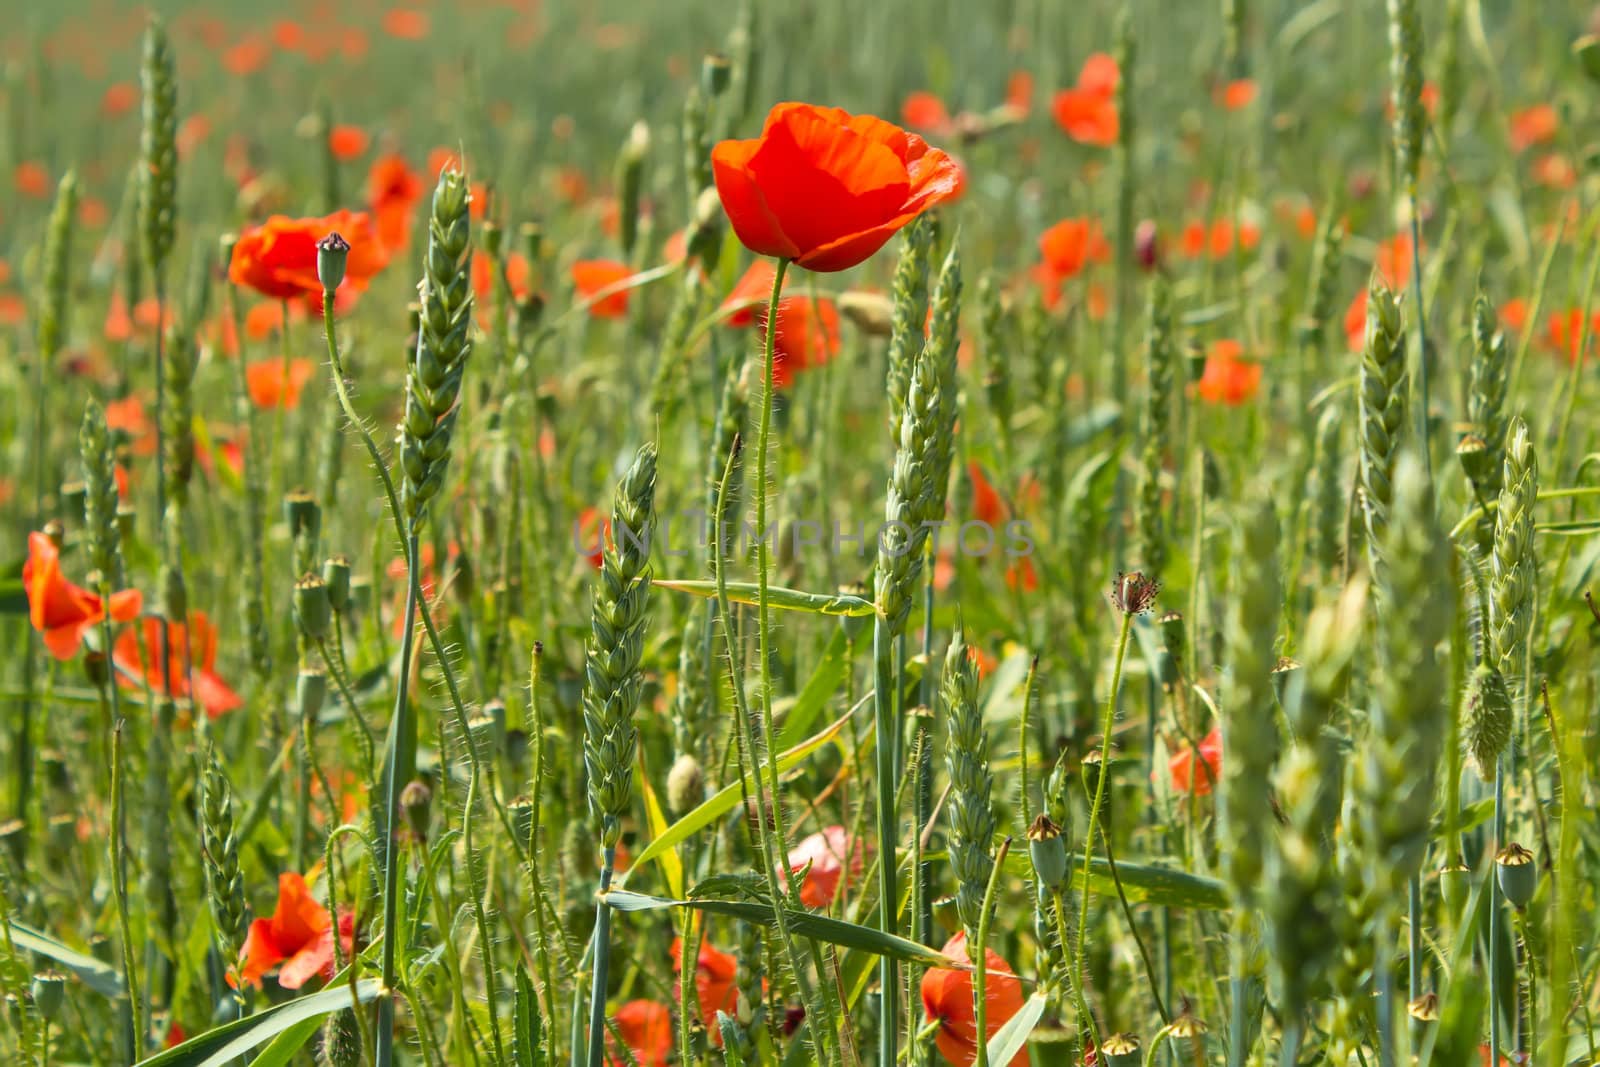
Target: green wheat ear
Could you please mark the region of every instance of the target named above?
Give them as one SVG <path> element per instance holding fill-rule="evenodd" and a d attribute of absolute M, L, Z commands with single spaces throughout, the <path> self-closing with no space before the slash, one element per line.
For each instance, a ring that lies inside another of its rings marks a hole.
<path fill-rule="evenodd" d="M 175 239 L 177 204 L 177 90 L 173 56 L 163 21 L 152 17 L 146 29 L 141 77 L 143 93 L 141 148 L 142 164 L 139 203 L 140 227 L 144 256 L 160 286 Z"/>
<path fill-rule="evenodd" d="M 1528 429 L 1521 417 L 1514 417 L 1509 424 L 1501 490 L 1496 514 L 1490 575 L 1490 620 L 1493 656 L 1503 674 L 1511 678 L 1521 677 L 1524 647 L 1529 633 L 1536 598 L 1537 566 L 1533 536 L 1533 511 L 1538 491 L 1538 466 Z"/>
<path fill-rule="evenodd" d="M 1391 72 L 1396 175 L 1404 179 L 1407 188 L 1414 191 L 1417 187 L 1425 122 L 1424 104 L 1422 99 L 1423 79 L 1423 46 L 1421 20 L 1417 0 L 1388 0 L 1389 33 L 1391 52 Z"/>
<path fill-rule="evenodd" d="M 989 765 L 989 745 L 977 696 L 977 674 L 971 651 L 958 630 L 945 656 L 940 689 L 947 727 L 946 765 L 950 780 L 949 820 L 950 832 L 949 854 L 957 883 L 956 902 L 959 918 L 975 949 L 984 894 L 993 868 L 991 849 L 996 826 L 992 805 L 993 778 Z"/>
<path fill-rule="evenodd" d="M 1407 392 L 1406 341 L 1398 299 L 1383 283 L 1374 277 L 1368 293 L 1366 335 L 1359 377 L 1359 424 L 1361 501 L 1368 543 L 1369 561 L 1375 577 L 1381 569 L 1381 556 L 1393 493 L 1392 482 L 1401 433 L 1405 424 Z"/>
<path fill-rule="evenodd" d="M 888 415 L 890 435 L 897 441 L 914 357 L 923 336 L 928 302 L 928 282 L 933 239 L 934 223 L 929 215 L 920 215 L 904 232 L 902 249 L 892 281 L 891 331 L 887 352 Z"/>
<path fill-rule="evenodd" d="M 592 599 L 591 628 L 585 658 L 585 682 L 583 692 L 584 760 L 588 778 L 589 807 L 599 824 L 602 846 L 612 848 L 620 838 L 622 821 L 630 806 L 634 757 L 638 736 L 634 721 L 643 681 L 641 665 L 651 578 L 649 551 L 655 519 L 654 507 L 657 460 L 655 445 L 643 445 L 616 488 L 611 518 L 614 543 L 605 547 L 599 579 Z"/>
<path fill-rule="evenodd" d="M 38 357 L 48 369 L 60 350 L 67 323 L 72 240 L 79 190 L 75 172 L 69 170 L 61 179 L 47 229 L 44 243 L 42 289 L 44 297 L 39 308 L 36 334 Z"/>
<path fill-rule="evenodd" d="M 244 944 L 248 928 L 248 919 L 245 908 L 246 896 L 240 861 L 233 809 L 233 792 L 214 750 L 208 747 L 204 755 L 200 783 L 200 824 L 206 896 L 219 948 L 225 960 L 232 961 Z"/>
<path fill-rule="evenodd" d="M 1167 552 L 1166 521 L 1163 507 L 1161 477 L 1170 442 L 1171 417 L 1175 384 L 1176 349 L 1173 336 L 1169 287 L 1163 279 L 1157 278 L 1151 289 L 1146 344 L 1149 374 L 1144 423 L 1145 444 L 1141 455 L 1137 502 L 1137 557 L 1147 573 L 1159 577 L 1165 569 Z"/>
<path fill-rule="evenodd" d="M 398 437 L 402 472 L 401 498 L 408 522 L 416 524 L 440 489 L 447 469 L 455 423 L 461 410 L 458 403 L 463 372 L 473 346 L 473 296 L 469 266 L 470 228 L 468 182 L 460 172 L 448 169 L 441 173 L 433 197 L 423 280 L 419 287 L 421 306 L 417 344 L 407 368 L 405 406 Z"/>

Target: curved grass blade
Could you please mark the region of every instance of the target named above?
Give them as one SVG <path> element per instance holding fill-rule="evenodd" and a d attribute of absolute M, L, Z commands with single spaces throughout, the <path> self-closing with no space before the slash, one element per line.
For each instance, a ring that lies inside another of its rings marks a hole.
<path fill-rule="evenodd" d="M 821 615 L 862 617 L 873 615 L 875 608 L 871 601 L 861 597 L 842 594 L 820 594 L 780 587 L 768 587 L 769 607 Z M 652 585 L 710 599 L 717 595 L 715 583 L 705 579 L 658 579 L 653 580 Z M 747 583 L 726 583 L 727 594 L 730 601 L 747 605 L 758 604 L 758 584 Z"/>
<path fill-rule="evenodd" d="M 215 1028 L 138 1063 L 135 1067 L 226 1067 L 259 1045 L 283 1035 L 305 1031 L 299 1044 L 293 1044 L 293 1038 L 286 1036 L 283 1049 L 292 1054 L 311 1036 L 324 1016 L 351 1005 L 351 991 L 345 979 L 346 971 L 334 977 L 323 990 Z M 362 1004 L 378 998 L 381 983 L 374 977 L 356 983 L 356 997 Z M 274 1061 L 257 1058 L 256 1067 L 269 1067 Z"/>
<path fill-rule="evenodd" d="M 1032 1032 L 1042 1018 L 1049 999 L 1044 990 L 1037 990 L 1029 998 L 1018 1013 L 1009 1020 L 989 1039 L 987 1046 L 987 1061 L 992 1064 L 1007 1064 L 1023 1048 Z"/>
<path fill-rule="evenodd" d="M 17 948 L 46 957 L 67 968 L 88 986 L 103 995 L 113 998 L 124 995 L 124 984 L 121 976 L 111 965 L 73 950 L 58 940 L 15 921 L 9 923 L 11 939 Z"/>

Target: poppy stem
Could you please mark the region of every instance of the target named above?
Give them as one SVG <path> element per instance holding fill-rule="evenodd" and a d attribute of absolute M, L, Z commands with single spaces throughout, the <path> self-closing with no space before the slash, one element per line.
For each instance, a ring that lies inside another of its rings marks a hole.
<path fill-rule="evenodd" d="M 1424 469 L 1429 485 L 1434 481 L 1428 431 L 1429 401 L 1428 357 L 1425 318 L 1425 295 L 1423 291 L 1421 260 L 1421 244 L 1417 189 L 1414 180 L 1409 186 L 1410 223 L 1412 242 L 1412 281 L 1416 299 L 1418 363 L 1418 439 L 1420 443 Z"/>
<path fill-rule="evenodd" d="M 988 1043 L 990 1037 L 987 1024 L 987 942 L 999 877 L 1012 843 L 1012 838 L 1008 835 L 1002 841 L 990 872 L 977 931 L 977 944 L 968 948 L 975 967 L 973 988 L 976 1037 L 976 1056 L 973 1067 L 988 1067 Z"/>

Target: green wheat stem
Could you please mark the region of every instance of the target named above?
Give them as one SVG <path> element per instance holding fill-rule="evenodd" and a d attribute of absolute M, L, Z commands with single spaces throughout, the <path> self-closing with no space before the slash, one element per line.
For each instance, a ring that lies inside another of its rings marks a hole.
<path fill-rule="evenodd" d="M 988 1067 L 988 1041 L 987 944 L 999 878 L 1012 843 L 1012 837 L 1008 835 L 1002 840 L 992 866 L 985 890 L 977 934 L 977 945 L 970 951 L 975 967 L 973 986 L 976 1040 L 976 1057 L 973 1067 Z"/>

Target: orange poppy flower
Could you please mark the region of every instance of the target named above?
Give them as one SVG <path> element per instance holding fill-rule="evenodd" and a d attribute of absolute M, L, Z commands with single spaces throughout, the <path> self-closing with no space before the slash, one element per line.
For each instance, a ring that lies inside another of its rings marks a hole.
<path fill-rule="evenodd" d="M 973 974 L 969 971 L 938 967 L 924 973 L 920 996 L 928 1019 L 939 1023 L 935 1042 L 944 1058 L 956 1067 L 971 1067 L 977 1057 L 978 1034 L 974 1002 Z M 994 949 L 985 949 L 985 956 L 986 1042 L 1023 1008 L 1022 984 L 1008 963 Z M 965 966 L 969 961 L 965 933 L 950 938 L 941 951 L 945 957 Z M 1017 1051 L 1008 1067 L 1026 1067 L 1030 1059 L 1025 1048 Z"/>
<path fill-rule="evenodd" d="M 800 103 L 780 103 L 769 112 L 759 139 L 721 141 L 711 152 L 716 187 L 733 230 L 745 246 L 758 254 L 789 259 L 806 269 L 823 272 L 840 271 L 859 264 L 879 250 L 894 233 L 925 210 L 959 195 L 964 184 L 961 169 L 949 155 L 886 121 L 867 115 L 853 116 L 843 110 Z"/>
<path fill-rule="evenodd" d="M 415 208 L 425 193 L 422 179 L 410 169 L 404 158 L 396 153 L 376 159 L 369 170 L 367 180 L 368 203 L 376 221 L 378 236 L 385 248 L 399 251 L 407 246 Z"/>
<path fill-rule="evenodd" d="M 1215 261 L 1233 254 L 1236 238 L 1240 248 L 1246 251 L 1252 250 L 1259 244 L 1260 232 L 1258 227 L 1250 223 L 1242 223 L 1237 229 L 1229 219 L 1217 219 L 1208 227 L 1201 221 L 1192 221 L 1185 226 L 1180 239 L 1180 250 L 1185 257 L 1194 259 L 1206 254 Z"/>
<path fill-rule="evenodd" d="M 1578 176 L 1575 166 L 1567 156 L 1559 153 L 1548 153 L 1537 157 L 1532 166 L 1531 173 L 1535 182 L 1548 188 L 1559 189 L 1570 189 L 1576 184 Z"/>
<path fill-rule="evenodd" d="M 1498 318 L 1503 328 L 1507 331 L 1513 333 L 1519 333 L 1525 328 L 1530 308 L 1527 300 L 1520 297 L 1513 297 L 1502 304 L 1498 310 Z"/>
<path fill-rule="evenodd" d="M 58 548 L 47 535 L 33 531 L 28 538 L 29 555 L 23 566 L 22 578 L 28 601 L 30 622 L 41 635 L 48 650 L 59 661 L 74 657 L 86 631 L 102 622 L 106 613 L 100 597 L 68 581 L 62 573 Z M 113 593 L 110 598 L 110 616 L 114 622 L 129 622 L 137 616 L 143 602 L 139 591 L 131 589 Z"/>
<path fill-rule="evenodd" d="M 1380 244 L 1375 255 L 1374 266 L 1384 284 L 1393 290 L 1400 291 L 1408 288 L 1413 276 L 1415 255 L 1411 236 L 1407 233 L 1401 233 Z"/>
<path fill-rule="evenodd" d="M 1254 101 L 1258 91 L 1256 82 L 1251 79 L 1236 79 L 1219 88 L 1216 95 L 1217 100 L 1226 110 L 1233 111 L 1242 110 Z"/>
<path fill-rule="evenodd" d="M 664 1067 L 668 1064 L 673 1042 L 670 1009 L 655 1001 L 638 999 L 627 1002 L 618 1009 L 614 1017 L 616 1028 L 635 1063 L 642 1067 Z M 613 1054 L 607 1056 L 607 1067 L 622 1067 L 626 1060 L 615 1055 L 613 1046 Z M 607 1034 L 608 1046 L 614 1040 Z"/>
<path fill-rule="evenodd" d="M 1241 359 L 1242 347 L 1236 340 L 1220 340 L 1211 346 L 1201 377 L 1196 387 L 1199 397 L 1209 402 L 1237 406 L 1253 398 L 1259 389 L 1263 368 L 1259 362 Z"/>
<path fill-rule="evenodd" d="M 139 90 L 133 82 L 116 82 L 108 87 L 103 94 L 101 104 L 101 113 L 108 118 L 116 118 L 131 111 L 139 102 Z"/>
<path fill-rule="evenodd" d="M 828 298 L 784 297 L 777 304 L 778 321 L 773 343 L 773 386 L 777 389 L 788 387 L 797 372 L 826 364 L 836 356 L 840 348 L 839 315 L 835 303 Z M 758 343 L 764 346 L 766 339 L 766 309 L 764 305 L 757 308 L 756 316 Z"/>
<path fill-rule="evenodd" d="M 697 995 L 704 1023 L 716 1044 L 720 1045 L 720 1032 L 716 1024 L 716 1015 L 719 1010 L 731 1014 L 735 1013 L 738 998 L 736 957 L 718 950 L 703 938 L 700 945 L 695 979 Z M 674 938 L 670 951 L 675 973 L 682 975 L 682 938 Z"/>
<path fill-rule="evenodd" d="M 810 865 L 801 886 L 800 898 L 805 907 L 826 908 L 833 903 L 843 884 L 858 876 L 862 870 L 864 851 L 860 839 L 852 841 L 845 827 L 835 825 L 808 836 L 795 845 L 788 853 L 789 873 L 798 873 Z"/>
<path fill-rule="evenodd" d="M 612 260 L 582 260 L 573 264 L 571 274 L 576 292 L 581 300 L 588 301 L 601 292 L 629 278 L 632 273 L 626 264 Z M 599 298 L 589 305 L 588 312 L 593 318 L 620 318 L 626 315 L 631 293 L 629 289 L 623 288 Z"/>
<path fill-rule="evenodd" d="M 145 682 L 155 691 L 179 700 L 191 697 L 190 676 L 193 680 L 192 696 L 212 719 L 243 705 L 243 700 L 215 671 L 219 637 L 203 611 L 190 612 L 188 623 L 166 623 L 161 619 L 147 617 L 142 620 L 141 633 L 131 629 L 123 632 L 115 644 L 113 658 L 125 687 L 136 688 Z M 167 625 L 170 660 L 165 670 L 160 661 L 161 627 Z M 172 689 L 168 693 L 167 678 L 170 673 Z"/>
<path fill-rule="evenodd" d="M 180 123 L 176 135 L 175 143 L 180 158 L 186 157 L 207 140 L 211 131 L 211 121 L 203 114 L 194 114 L 187 117 Z"/>
<path fill-rule="evenodd" d="M 1034 89 L 1034 78 L 1030 72 L 1019 70 L 1013 72 L 1008 79 L 1005 97 L 1005 107 L 1017 118 L 1026 118 L 1031 111 Z"/>
<path fill-rule="evenodd" d="M 294 872 L 280 873 L 278 896 L 273 916 L 252 921 L 240 958 L 241 974 L 245 981 L 259 988 L 264 975 L 279 964 L 278 985 L 286 989 L 298 989 L 313 978 L 331 979 L 334 972 L 334 925 L 326 907 L 315 898 L 301 874 Z M 338 923 L 338 935 L 347 952 L 353 946 L 353 918 L 345 913 Z"/>
<path fill-rule="evenodd" d="M 1593 349 L 1597 335 L 1600 335 L 1600 311 L 1591 316 L 1587 332 L 1584 328 L 1582 308 L 1572 307 L 1563 312 L 1554 312 L 1549 318 L 1544 342 L 1550 350 L 1565 356 L 1570 363 L 1578 361 L 1581 344 L 1585 352 Z"/>
<path fill-rule="evenodd" d="M 353 160 L 365 154 L 370 144 L 370 135 L 360 127 L 348 124 L 338 124 L 329 131 L 329 148 L 334 157 L 341 161 Z"/>
<path fill-rule="evenodd" d="M 258 409 L 270 409 L 280 407 L 290 410 L 297 408 L 303 388 L 315 374 L 315 365 L 310 359 L 302 358 L 291 359 L 286 370 L 282 358 L 269 358 L 252 363 L 246 366 L 247 389 L 252 402 Z"/>
<path fill-rule="evenodd" d="M 1115 59 L 1104 53 L 1093 53 L 1086 59 L 1074 88 L 1058 91 L 1053 102 L 1053 114 L 1058 126 L 1074 140 L 1091 146 L 1106 147 L 1115 143 L 1119 133 L 1119 119 L 1115 103 L 1115 94 L 1121 77 Z"/>
<path fill-rule="evenodd" d="M 1514 151 L 1521 152 L 1533 146 L 1546 143 L 1554 139 L 1559 129 L 1559 117 L 1554 107 L 1548 104 L 1538 104 L 1516 112 L 1511 116 L 1509 140 Z"/>
<path fill-rule="evenodd" d="M 304 46 L 306 36 L 304 27 L 298 23 L 287 19 L 281 19 L 273 24 L 272 32 L 273 43 L 280 49 L 286 51 L 297 51 Z"/>
<path fill-rule="evenodd" d="M 1196 748 L 1188 748 L 1170 758 L 1168 770 L 1174 791 L 1195 796 L 1209 795 L 1220 778 L 1222 755 L 1222 738 L 1219 727 L 1214 727 Z M 1200 767 L 1196 768 L 1196 755 L 1198 751 Z"/>
<path fill-rule="evenodd" d="M 1111 252 L 1098 221 L 1081 217 L 1062 220 L 1045 231 L 1039 238 L 1039 247 L 1043 266 L 1057 281 L 1075 277 L 1089 262 L 1106 262 Z"/>
<path fill-rule="evenodd" d="M 729 313 L 724 321 L 729 327 L 742 327 L 752 325 L 756 320 L 756 310 L 765 306 L 770 299 L 776 271 L 770 260 L 756 259 L 737 282 L 718 309 Z"/>
<path fill-rule="evenodd" d="M 230 281 L 251 288 L 271 299 L 286 300 L 303 295 L 321 296 L 322 287 L 317 275 L 317 242 L 331 232 L 339 232 L 352 246 L 347 258 L 344 284 L 356 292 L 364 290 L 370 278 L 386 267 L 390 255 L 377 238 L 367 213 L 341 210 L 327 216 L 295 219 L 275 214 L 261 224 L 244 230 L 235 246 L 229 268 Z"/>
<path fill-rule="evenodd" d="M 978 521 L 993 527 L 1001 526 L 1008 517 L 1008 509 L 1000 493 L 989 480 L 981 464 L 974 460 L 968 463 L 968 474 L 972 489 L 972 517 Z"/>
<path fill-rule="evenodd" d="M 25 161 L 16 165 L 13 174 L 13 183 L 16 190 L 20 195 L 35 199 L 42 199 L 48 197 L 51 191 L 51 184 L 48 172 L 43 165 L 35 161 Z"/>
<path fill-rule="evenodd" d="M 934 94 L 924 91 L 917 91 L 908 95 L 902 104 L 901 117 L 906 127 L 938 134 L 945 134 L 950 128 L 951 122 L 950 115 L 943 102 Z"/>
<path fill-rule="evenodd" d="M 123 398 L 106 402 L 104 409 L 105 420 L 108 429 L 125 433 L 131 442 L 132 451 L 135 456 L 150 456 L 156 453 L 156 442 L 154 426 L 147 416 L 142 400 L 136 395 L 131 394 Z"/>
<path fill-rule="evenodd" d="M 79 202 L 77 214 L 77 220 L 80 225 L 89 228 L 99 228 L 104 226 L 109 219 L 109 210 L 103 200 L 92 196 L 85 196 Z"/>
<path fill-rule="evenodd" d="M 512 253 L 504 259 L 505 278 L 515 299 L 523 299 L 530 293 L 532 270 L 527 258 L 520 253 Z M 485 301 L 493 294 L 495 286 L 495 276 L 493 260 L 486 252 L 478 250 L 473 253 L 471 264 L 471 272 L 473 288 L 480 302 Z"/>
<path fill-rule="evenodd" d="M 238 77 L 244 77 L 262 70 L 270 58 L 271 48 L 266 39 L 258 35 L 249 35 L 225 50 L 222 55 L 222 61 L 224 68 L 228 73 Z"/>
<path fill-rule="evenodd" d="M 430 21 L 426 13 L 412 9 L 396 8 L 385 12 L 382 19 L 382 28 L 386 33 L 395 38 L 405 40 L 421 40 L 427 37 L 431 27 Z"/>

